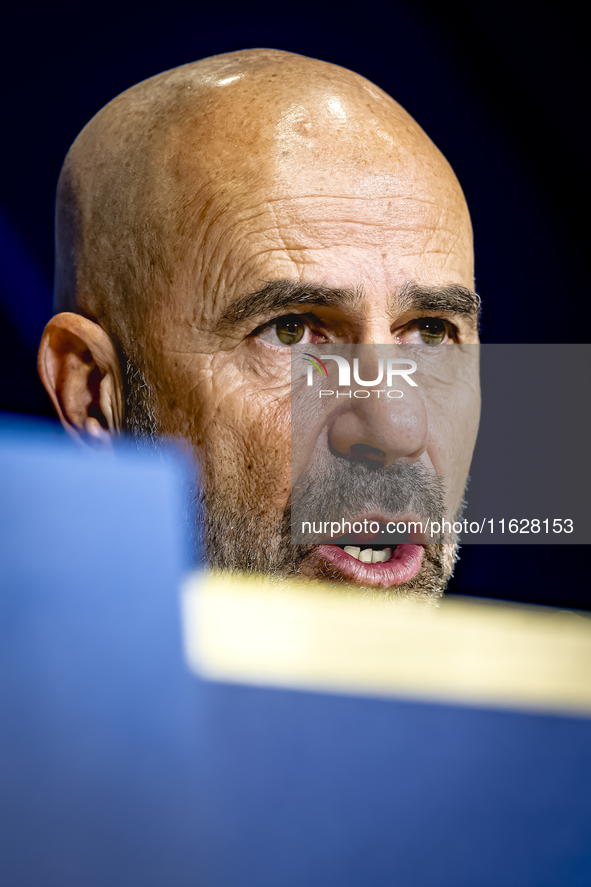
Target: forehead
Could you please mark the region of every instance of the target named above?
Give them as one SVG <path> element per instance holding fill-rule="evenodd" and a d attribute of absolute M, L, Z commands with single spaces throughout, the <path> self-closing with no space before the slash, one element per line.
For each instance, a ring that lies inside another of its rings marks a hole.
<path fill-rule="evenodd" d="M 324 286 L 351 289 L 362 288 L 368 301 L 382 301 L 408 281 L 429 286 L 458 283 L 473 289 L 472 231 L 466 211 L 441 193 L 427 195 L 398 184 L 388 189 L 380 182 L 371 181 L 370 195 L 358 189 L 346 193 L 344 187 L 322 188 L 311 176 L 298 194 L 292 185 L 282 197 L 276 183 L 270 182 L 267 193 L 234 192 L 231 204 L 222 208 L 219 200 L 213 199 L 189 249 L 187 260 L 182 262 L 178 294 L 182 304 L 186 293 L 190 293 L 193 306 L 205 321 L 226 309 L 228 302 L 247 291 L 258 289 L 265 280 L 277 279 L 313 281 Z"/>
<path fill-rule="evenodd" d="M 230 114 L 228 101 L 214 104 L 207 116 L 210 126 L 184 131 L 181 150 L 178 131 L 169 142 L 176 166 L 179 214 L 177 227 L 186 238 L 180 293 L 190 277 L 204 314 L 214 313 L 244 289 L 271 278 L 314 280 L 328 286 L 349 287 L 362 286 L 370 298 L 377 289 L 394 289 L 410 279 L 425 284 L 458 283 L 473 286 L 472 230 L 462 190 L 446 160 L 409 116 L 381 93 L 364 108 L 357 93 L 351 100 L 327 88 L 317 97 L 280 103 L 280 109 L 268 108 L 265 120 L 251 103 L 250 117 L 220 126 L 220 113 Z"/>

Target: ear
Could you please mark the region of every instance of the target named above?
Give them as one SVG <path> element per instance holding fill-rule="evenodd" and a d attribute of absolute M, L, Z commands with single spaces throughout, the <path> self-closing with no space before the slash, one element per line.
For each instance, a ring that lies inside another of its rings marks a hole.
<path fill-rule="evenodd" d="M 114 437 L 119 434 L 122 426 L 124 397 L 119 363 L 113 343 L 105 331 L 97 324 L 80 315 L 69 313 L 62 313 L 53 317 L 44 330 L 38 356 L 38 369 L 40 377 L 67 432 L 80 444 L 111 447 Z"/>

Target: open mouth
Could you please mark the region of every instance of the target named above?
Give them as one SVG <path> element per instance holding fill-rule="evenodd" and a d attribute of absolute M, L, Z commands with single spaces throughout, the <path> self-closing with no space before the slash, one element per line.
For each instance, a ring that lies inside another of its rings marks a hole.
<path fill-rule="evenodd" d="M 423 558 L 424 548 L 422 544 L 408 544 L 404 543 L 391 547 L 377 544 L 345 545 L 323 544 L 318 547 L 318 553 L 342 574 L 345 579 L 349 581 L 384 587 L 399 585 L 412 579 L 420 570 Z"/>

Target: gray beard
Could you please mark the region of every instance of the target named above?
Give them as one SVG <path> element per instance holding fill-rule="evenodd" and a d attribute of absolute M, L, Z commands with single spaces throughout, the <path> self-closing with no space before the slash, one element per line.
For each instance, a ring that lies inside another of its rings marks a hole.
<path fill-rule="evenodd" d="M 209 568 L 263 575 L 279 582 L 298 576 L 308 578 L 311 565 L 315 578 L 336 586 L 341 586 L 348 581 L 335 566 L 315 559 L 316 546 L 292 542 L 292 525 L 300 519 L 304 506 L 306 515 L 326 515 L 326 502 L 345 504 L 349 515 L 372 508 L 390 513 L 411 512 L 436 521 L 443 515 L 444 501 L 440 478 L 433 479 L 420 465 L 394 464 L 385 470 L 333 458 L 328 464 L 314 467 L 310 475 L 294 488 L 296 494 L 280 517 L 255 507 L 245 508 L 216 492 L 214 479 L 209 490 L 192 484 L 187 491 L 187 523 L 193 539 L 196 558 L 203 560 Z M 362 590 L 371 596 L 420 599 L 433 602 L 444 594 L 458 558 L 459 544 L 454 542 L 425 545 L 422 567 L 410 581 L 388 588 L 367 587 Z M 152 393 L 140 368 L 128 361 L 126 379 L 126 407 L 124 429 L 139 450 L 161 451 L 163 438 Z M 465 506 L 464 502 L 455 520 L 459 520 Z"/>

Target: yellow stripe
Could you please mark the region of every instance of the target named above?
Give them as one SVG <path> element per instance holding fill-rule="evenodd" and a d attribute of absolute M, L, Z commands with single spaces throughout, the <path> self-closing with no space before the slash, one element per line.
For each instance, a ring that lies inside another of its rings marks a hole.
<path fill-rule="evenodd" d="M 219 574 L 206 577 L 196 574 L 187 582 L 183 595 L 186 659 L 198 674 L 209 680 L 348 694 L 412 698 L 500 708 L 591 716 L 591 618 L 582 614 L 548 608 L 505 604 L 473 598 L 446 598 L 439 608 L 427 608 L 366 597 L 351 590 L 333 590 L 320 583 L 274 583 L 256 579 Z"/>

